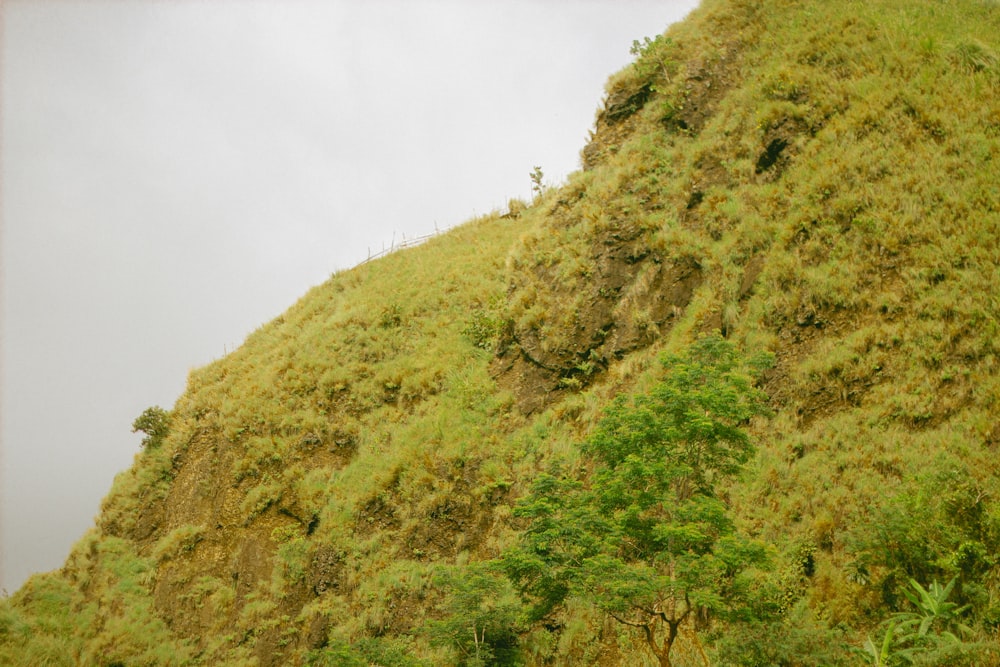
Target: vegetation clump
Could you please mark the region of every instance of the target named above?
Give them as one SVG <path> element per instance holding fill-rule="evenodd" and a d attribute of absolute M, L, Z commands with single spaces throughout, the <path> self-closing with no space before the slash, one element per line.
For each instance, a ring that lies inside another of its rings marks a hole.
<path fill-rule="evenodd" d="M 157 406 L 147 408 L 139 417 L 134 420 L 132 427 L 132 433 L 141 432 L 145 434 L 140 445 L 144 448 L 155 448 L 160 446 L 169 433 L 170 425 L 170 412 Z"/>

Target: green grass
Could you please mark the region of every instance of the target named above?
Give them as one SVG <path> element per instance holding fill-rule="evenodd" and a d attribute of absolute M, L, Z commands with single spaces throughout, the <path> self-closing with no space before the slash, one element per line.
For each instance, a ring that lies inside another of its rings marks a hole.
<path fill-rule="evenodd" d="M 76 546 L 62 571 L 34 579 L 0 606 L 0 662 L 15 664 L 295 664 L 345 651 L 405 650 L 436 665 L 457 660 L 431 644 L 420 627 L 441 614 L 433 567 L 492 559 L 515 541 L 521 528 L 510 508 L 553 461 L 579 466 L 576 448 L 616 394 L 643 392 L 656 382 L 659 352 L 680 350 L 701 333 L 719 328 L 748 353 L 772 351 L 778 361 L 763 383 L 775 416 L 749 424 L 760 454 L 722 493 L 743 532 L 770 543 L 776 566 L 761 588 L 760 626 L 717 622 L 705 650 L 722 664 L 859 664 L 852 653 L 894 612 L 906 610 L 907 577 L 960 581 L 957 593 L 979 638 L 995 637 L 1000 621 L 1000 565 L 988 555 L 1000 549 L 1000 427 L 1000 348 L 1000 6 L 982 0 L 834 2 L 708 0 L 690 18 L 641 50 L 639 61 L 611 77 L 584 169 L 512 217 L 486 216 L 412 248 L 333 276 L 224 358 L 192 373 L 161 445 L 141 450 L 132 469 L 119 475 L 102 507 L 97 529 Z M 571 606 L 521 637 L 527 662 L 638 664 L 643 652 L 585 607 Z M 515 374 L 535 371 L 527 356 L 547 367 L 520 384 Z M 752 644 L 753 636 L 773 638 L 772 646 Z M 697 658 L 692 644 L 680 660 Z"/>

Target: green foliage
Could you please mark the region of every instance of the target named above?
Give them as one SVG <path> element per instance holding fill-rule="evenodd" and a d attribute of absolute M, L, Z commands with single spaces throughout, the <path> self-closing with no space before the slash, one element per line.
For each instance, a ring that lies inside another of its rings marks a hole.
<path fill-rule="evenodd" d="M 310 667 L 430 667 L 429 663 L 424 662 L 413 655 L 413 647 L 411 641 L 382 638 L 363 638 L 352 644 L 339 640 L 330 641 L 327 646 L 321 649 L 315 649 L 307 653 L 305 663 Z"/>
<path fill-rule="evenodd" d="M 896 615 L 898 626 L 904 637 L 914 642 L 921 642 L 927 639 L 931 630 L 937 635 L 956 642 L 960 639 L 955 633 L 965 636 L 971 635 L 973 631 L 959 620 L 963 613 L 967 611 L 971 605 L 960 606 L 956 603 L 948 600 L 957 581 L 957 577 L 942 587 L 936 580 L 926 589 L 913 579 L 909 582 L 912 589 L 904 592 L 916 611 Z M 907 635 L 906 630 L 912 631 Z"/>
<path fill-rule="evenodd" d="M 87 546 L 86 574 L 91 592 L 87 597 L 74 588 L 73 612 L 76 631 L 82 645 L 77 655 L 79 664 L 95 664 L 154 665 L 166 667 L 178 667 L 191 661 L 194 652 L 190 642 L 176 637 L 155 610 L 150 592 L 156 572 L 154 562 L 137 554 L 133 543 L 119 538 L 91 535 L 84 539 Z"/>
<path fill-rule="evenodd" d="M 962 617 L 968 612 L 970 605 L 961 606 L 949 600 L 958 578 L 954 578 L 945 587 L 934 581 L 926 589 L 918 581 L 910 580 L 910 588 L 905 593 L 912 606 L 912 611 L 897 612 L 884 623 L 881 637 L 877 640 L 869 636 L 860 651 L 873 667 L 890 667 L 896 665 L 970 665 L 987 664 L 997 657 L 996 646 L 991 642 L 982 644 L 972 641 L 975 631 L 962 622 Z"/>
<path fill-rule="evenodd" d="M 159 447 L 170 432 L 171 412 L 157 406 L 147 408 L 139 417 L 134 420 L 132 427 L 132 433 L 141 432 L 145 434 L 141 443 L 142 447 L 148 449 Z"/>
<path fill-rule="evenodd" d="M 534 194 L 536 199 L 542 195 L 545 189 L 543 178 L 544 180 L 544 175 L 540 166 L 535 166 L 530 174 L 530 178 L 532 185 L 532 191 Z"/>
<path fill-rule="evenodd" d="M 769 354 L 744 360 L 733 344 L 716 334 L 697 340 L 684 355 L 668 355 L 661 359 L 665 377 L 648 393 L 629 399 L 617 398 L 582 449 L 605 466 L 609 474 L 638 460 L 663 467 L 660 471 L 640 472 L 640 478 L 658 479 L 659 492 L 670 490 L 679 498 L 689 497 L 693 493 L 710 494 L 711 487 L 719 478 L 736 474 L 755 451 L 743 427 L 752 416 L 767 414 L 764 395 L 754 384 L 754 377 L 773 362 Z"/>
<path fill-rule="evenodd" d="M 75 636 L 75 623 L 90 617 L 85 613 L 81 617 L 74 615 L 74 609 L 79 609 L 81 597 L 65 578 L 52 574 L 33 576 L 12 598 L 0 597 L 0 664 L 16 667 L 69 667 L 78 663 L 74 657 L 79 655 L 82 644 L 80 637 Z"/>
<path fill-rule="evenodd" d="M 431 664 L 414 656 L 415 649 L 413 641 L 407 637 L 395 640 L 384 638 L 365 638 L 360 640 L 354 645 L 359 654 L 366 660 L 366 665 L 378 665 L 382 667 L 431 667 Z"/>
<path fill-rule="evenodd" d="M 1000 75 L 1000 57 L 989 47 L 978 41 L 974 40 L 957 44 L 953 50 L 953 61 L 961 68 L 970 73 L 979 73 L 983 72 L 995 75 Z"/>
<path fill-rule="evenodd" d="M 642 630 L 645 643 L 661 661 L 667 660 L 681 628 L 693 613 L 730 615 L 741 606 L 741 572 L 765 560 L 763 547 L 738 535 L 726 506 L 716 495 L 716 484 L 738 472 L 754 450 L 742 427 L 750 417 L 766 413 L 762 393 L 754 387 L 749 370 L 765 365 L 764 358 L 744 363 L 732 344 L 715 335 L 699 339 L 684 356 L 673 355 L 663 358 L 664 378 L 647 394 L 615 401 L 581 449 L 595 465 L 587 481 L 562 473 L 541 476 L 514 513 L 529 520 L 519 548 L 506 553 L 503 566 L 522 591 L 536 601 L 536 617 L 546 614 L 570 595 L 586 599 L 623 625 Z"/>
<path fill-rule="evenodd" d="M 153 551 L 153 556 L 156 561 L 161 562 L 191 553 L 204 538 L 204 527 L 185 524 L 177 527 L 164 536 L 156 545 Z"/>
<path fill-rule="evenodd" d="M 709 634 L 717 664 L 729 667 L 760 667 L 822 665 L 826 667 L 845 667 L 858 664 L 850 650 L 843 628 L 832 628 L 815 614 L 804 601 L 801 601 L 781 615 L 758 609 L 743 622 L 719 627 Z"/>
<path fill-rule="evenodd" d="M 369 663 L 361 653 L 348 643 L 340 641 L 333 641 L 322 649 L 310 651 L 307 657 L 306 664 L 310 667 L 368 667 Z"/>
<path fill-rule="evenodd" d="M 897 626 L 894 621 L 890 621 L 885 628 L 881 638 L 874 640 L 871 636 L 867 637 L 860 653 L 866 657 L 872 667 L 889 667 L 893 660 L 892 646 L 895 636 Z"/>
<path fill-rule="evenodd" d="M 661 76 L 665 79 L 669 77 L 669 67 L 673 62 L 669 55 L 674 46 L 672 39 L 661 33 L 654 38 L 644 37 L 641 41 L 634 39 L 629 52 L 636 58 L 632 65 L 636 72 L 639 79 L 649 83 L 657 76 Z"/>
<path fill-rule="evenodd" d="M 283 582 L 287 585 L 295 585 L 302 582 L 306 575 L 309 562 L 309 544 L 303 537 L 296 537 L 285 542 L 278 547 L 277 554 Z"/>
<path fill-rule="evenodd" d="M 379 327 L 385 329 L 389 329 L 401 326 L 403 319 L 403 315 L 401 307 L 397 303 L 392 303 L 383 308 L 378 321 Z"/>
<path fill-rule="evenodd" d="M 492 352 L 497 351 L 509 329 L 510 325 L 509 318 L 505 311 L 506 303 L 503 294 L 497 294 L 490 298 L 486 305 L 473 310 L 470 320 L 462 331 L 463 335 L 470 339 L 476 347 Z"/>
<path fill-rule="evenodd" d="M 460 664 L 470 667 L 515 664 L 517 656 L 517 635 L 523 610 L 517 593 L 508 580 L 490 566 L 476 564 L 463 567 L 442 568 L 437 575 L 435 583 L 447 592 L 440 608 L 443 613 L 443 618 L 429 622 L 426 630 L 433 644 L 449 646 L 457 652 Z"/>
<path fill-rule="evenodd" d="M 891 607 L 898 607 L 914 593 L 906 587 L 908 582 L 948 577 L 961 584 L 957 591 L 961 604 L 984 603 L 981 582 L 996 573 L 999 563 L 995 555 L 1000 549 L 1000 509 L 992 496 L 976 481 L 974 473 L 951 455 L 941 455 L 930 469 L 875 510 L 872 524 L 854 528 L 849 544 L 855 555 L 855 568 L 866 578 L 877 575 L 884 602 Z"/>

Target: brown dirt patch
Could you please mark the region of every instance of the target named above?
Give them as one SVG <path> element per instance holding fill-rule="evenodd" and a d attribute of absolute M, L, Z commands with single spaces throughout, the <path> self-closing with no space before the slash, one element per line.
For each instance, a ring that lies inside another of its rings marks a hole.
<path fill-rule="evenodd" d="M 493 363 L 492 371 L 500 386 L 514 393 L 520 411 L 530 414 L 554 402 L 561 394 L 587 385 L 614 360 L 622 358 L 630 352 L 650 345 L 681 316 L 703 278 L 700 266 L 693 259 L 681 259 L 672 262 L 653 256 L 635 236 L 608 234 L 592 241 L 591 250 L 595 271 L 590 280 L 576 286 L 578 293 L 551 301 L 571 304 L 573 325 L 545 338 L 538 328 L 514 329 L 511 334 L 512 344 L 504 348 Z M 537 274 L 531 281 L 537 286 L 550 286 L 555 282 Z M 535 269 L 541 274 L 546 268 Z"/>

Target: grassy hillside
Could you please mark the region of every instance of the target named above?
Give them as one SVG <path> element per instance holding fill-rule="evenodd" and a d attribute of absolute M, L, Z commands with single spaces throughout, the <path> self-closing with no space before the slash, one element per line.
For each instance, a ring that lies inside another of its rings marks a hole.
<path fill-rule="evenodd" d="M 513 583 L 480 566 L 519 549 L 532 527 L 525 506 L 542 471 L 575 471 L 584 486 L 600 469 L 586 445 L 615 396 L 649 396 L 670 373 L 659 360 L 716 331 L 748 357 L 770 352 L 775 363 L 758 378 L 769 412 L 740 423 L 757 452 L 736 475 L 715 477 L 712 492 L 730 514 L 735 534 L 766 547 L 766 559 L 747 572 L 739 604 L 723 615 L 707 603 L 683 625 L 671 656 L 673 665 L 1000 664 L 1000 425 L 1000 4 L 984 0 L 765 1 L 707 0 L 695 14 L 660 37 L 635 44 L 636 62 L 612 77 L 579 173 L 514 214 L 481 218 L 419 246 L 333 276 L 225 358 L 191 374 L 185 394 L 154 426 L 133 467 L 115 480 L 96 525 L 57 572 L 34 577 L 0 606 L 0 663 L 14 665 L 352 665 L 473 664 L 487 654 L 507 665 L 656 664 L 639 628 L 623 625 L 578 594 L 532 617 Z M 462 618 L 480 613 L 493 614 L 485 640 Z"/>

